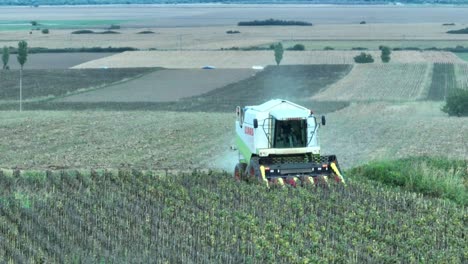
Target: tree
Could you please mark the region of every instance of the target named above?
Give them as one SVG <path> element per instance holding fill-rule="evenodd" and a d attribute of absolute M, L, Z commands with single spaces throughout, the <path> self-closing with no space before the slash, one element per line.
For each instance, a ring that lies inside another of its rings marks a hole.
<path fill-rule="evenodd" d="M 283 57 L 284 49 L 283 50 L 283 45 L 280 43 L 279 43 L 275 45 L 274 50 L 275 60 L 278 66 L 279 66 L 280 63 Z"/>
<path fill-rule="evenodd" d="M 379 46 L 379 48 L 381 51 L 381 58 L 382 62 L 386 63 L 390 62 L 391 58 L 390 57 L 391 51 L 389 47 L 385 46 Z"/>
<path fill-rule="evenodd" d="M 22 75 L 24 64 L 26 63 L 27 59 L 28 51 L 28 47 L 27 42 L 23 40 L 18 43 L 18 53 L 17 58 L 18 62 L 20 65 L 20 113 L 22 110 Z"/>
<path fill-rule="evenodd" d="M 3 65 L 3 70 L 8 69 L 8 65 L 10 53 L 9 48 L 6 46 L 4 46 L 3 49 L 2 59 Z"/>
<path fill-rule="evenodd" d="M 305 50 L 305 46 L 302 44 L 296 44 L 292 47 L 288 48 L 288 50 L 300 51 L 304 51 Z"/>
<path fill-rule="evenodd" d="M 373 63 L 374 61 L 374 60 L 371 54 L 367 54 L 363 52 L 359 55 L 354 57 L 354 61 L 357 63 Z"/>

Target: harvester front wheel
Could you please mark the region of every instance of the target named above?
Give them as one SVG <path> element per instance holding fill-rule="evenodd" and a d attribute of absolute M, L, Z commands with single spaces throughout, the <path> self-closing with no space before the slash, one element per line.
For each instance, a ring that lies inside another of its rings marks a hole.
<path fill-rule="evenodd" d="M 252 158 L 249 164 L 246 168 L 246 172 L 245 173 L 247 181 L 252 182 L 254 182 L 259 176 L 260 172 L 259 168 L 258 161 L 253 158 Z"/>

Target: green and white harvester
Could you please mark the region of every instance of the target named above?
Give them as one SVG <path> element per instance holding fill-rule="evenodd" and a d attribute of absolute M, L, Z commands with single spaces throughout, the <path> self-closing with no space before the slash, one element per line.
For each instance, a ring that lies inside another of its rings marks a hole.
<path fill-rule="evenodd" d="M 335 155 L 321 155 L 318 134 L 319 126 L 324 126 L 326 122 L 324 115 L 320 118 L 319 122 L 311 110 L 286 100 L 274 99 L 257 106 L 236 107 L 236 144 L 239 151 L 239 163 L 235 166 L 234 175 L 235 180 L 257 181 L 268 187 L 275 185 L 283 186 L 287 184 L 295 187 L 311 184 L 327 184 L 331 181 L 345 185 L 345 180 L 341 172 Z"/>

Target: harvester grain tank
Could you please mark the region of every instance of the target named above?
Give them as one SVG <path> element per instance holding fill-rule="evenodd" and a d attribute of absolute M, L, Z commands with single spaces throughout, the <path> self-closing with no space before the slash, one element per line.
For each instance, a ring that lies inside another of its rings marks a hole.
<path fill-rule="evenodd" d="M 329 180 L 345 185 L 345 180 L 341 172 L 335 155 L 321 155 L 318 134 L 318 129 L 326 123 L 324 115 L 318 120 L 311 110 L 286 100 L 274 99 L 257 106 L 236 107 L 236 144 L 239 151 L 239 161 L 234 170 L 234 178 L 238 180 L 257 181 L 267 186 L 278 185 L 282 186 L 286 184 L 294 186 L 312 184 L 328 184 Z"/>

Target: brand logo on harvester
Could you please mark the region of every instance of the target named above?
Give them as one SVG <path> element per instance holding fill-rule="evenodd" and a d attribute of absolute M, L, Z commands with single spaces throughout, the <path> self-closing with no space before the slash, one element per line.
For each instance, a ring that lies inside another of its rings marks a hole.
<path fill-rule="evenodd" d="M 245 126 L 244 130 L 245 134 L 253 136 L 254 134 L 254 129 L 251 127 L 249 127 Z"/>

